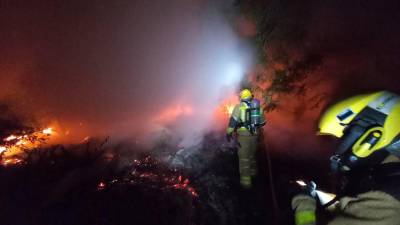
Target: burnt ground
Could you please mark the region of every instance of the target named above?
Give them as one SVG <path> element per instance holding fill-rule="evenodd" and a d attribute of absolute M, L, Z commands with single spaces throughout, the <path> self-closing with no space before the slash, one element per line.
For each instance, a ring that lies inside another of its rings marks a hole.
<path fill-rule="evenodd" d="M 202 145 L 195 149 L 182 149 L 177 151 L 175 147 L 166 143 L 158 145 L 153 151 L 140 151 L 138 146 L 127 144 L 110 145 L 94 141 L 89 143 L 72 146 L 56 146 L 31 152 L 26 162 L 20 165 L 0 167 L 0 211 L 1 225 L 35 225 L 112 224 L 138 224 L 209 225 L 280 224 L 293 224 L 286 187 L 287 181 L 300 174 L 304 177 L 307 171 L 296 170 L 297 161 L 289 161 L 283 157 L 272 155 L 275 185 L 275 189 L 278 205 L 274 207 L 267 170 L 266 155 L 259 153 L 260 172 L 254 188 L 250 190 L 242 190 L 239 184 L 238 164 L 234 146 L 225 142 L 223 137 L 207 136 Z"/>

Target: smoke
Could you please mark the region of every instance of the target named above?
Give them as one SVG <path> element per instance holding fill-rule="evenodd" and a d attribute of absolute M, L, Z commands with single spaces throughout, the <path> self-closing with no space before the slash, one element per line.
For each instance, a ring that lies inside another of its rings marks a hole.
<path fill-rule="evenodd" d="M 223 1 L 217 4 L 206 0 L 178 0 L 168 1 L 159 0 L 155 1 L 98 1 L 92 4 L 79 1 L 45 1 L 20 4 L 13 1 L 3 4 L 0 10 L 0 47 L 2 51 L 0 65 L 0 100 L 11 102 L 15 110 L 33 116 L 42 123 L 55 124 L 60 132 L 70 140 L 80 140 L 87 136 L 108 135 L 118 138 L 136 139 L 161 132 L 166 132 L 179 137 L 182 145 L 189 146 L 201 141 L 201 136 L 215 125 L 212 119 L 216 109 L 226 96 L 231 95 L 251 64 L 251 51 L 248 45 L 237 36 L 229 19 L 235 16 L 230 1 Z"/>

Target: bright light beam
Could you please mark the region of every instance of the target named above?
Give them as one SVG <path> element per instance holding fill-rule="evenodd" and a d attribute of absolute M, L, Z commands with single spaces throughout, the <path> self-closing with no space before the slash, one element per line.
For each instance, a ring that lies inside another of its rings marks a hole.
<path fill-rule="evenodd" d="M 336 196 L 335 194 L 329 193 L 324 192 L 319 190 L 316 190 L 316 192 L 321 204 L 324 205 L 333 200 Z"/>

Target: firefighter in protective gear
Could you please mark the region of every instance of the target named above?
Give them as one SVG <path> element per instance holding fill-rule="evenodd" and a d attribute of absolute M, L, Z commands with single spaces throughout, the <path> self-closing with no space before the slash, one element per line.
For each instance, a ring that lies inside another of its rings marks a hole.
<path fill-rule="evenodd" d="M 400 101 L 400 96 L 389 92 L 382 91 L 375 93 L 356 96 L 340 102 L 332 106 L 322 115 L 319 125 L 319 134 L 324 135 L 331 135 L 340 139 L 340 144 L 331 159 L 331 169 L 342 177 L 342 187 L 335 200 L 336 204 L 331 205 L 333 219 L 327 224 L 332 225 L 393 225 L 400 224 Z M 292 207 L 295 213 L 295 219 L 296 225 L 312 225 L 317 223 L 315 212 L 317 207 L 316 199 L 309 195 L 299 194 L 292 199 Z"/>
<path fill-rule="evenodd" d="M 254 178 L 257 174 L 257 166 L 256 155 L 258 140 L 260 129 L 265 123 L 262 109 L 261 109 L 259 100 L 253 98 L 253 95 L 249 89 L 243 89 L 240 94 L 240 103 L 235 106 L 232 113 L 227 130 L 228 142 L 236 131 L 238 143 L 239 173 L 240 173 L 240 184 L 245 188 L 251 188 Z"/>

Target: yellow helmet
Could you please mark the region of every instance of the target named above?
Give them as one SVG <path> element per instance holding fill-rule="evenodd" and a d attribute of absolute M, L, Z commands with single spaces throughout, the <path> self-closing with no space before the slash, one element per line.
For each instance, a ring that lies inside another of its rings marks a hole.
<path fill-rule="evenodd" d="M 381 91 L 375 93 L 355 96 L 337 103 L 329 108 L 321 117 L 319 124 L 319 135 L 332 135 L 341 139 L 341 142 L 331 160 L 334 165 L 342 170 L 346 171 L 358 166 L 374 163 L 380 163 L 389 153 L 400 156 L 400 96 L 386 91 Z"/>
<path fill-rule="evenodd" d="M 254 97 L 253 96 L 253 95 L 249 89 L 243 89 L 240 93 L 240 99 L 243 100 L 249 100 Z"/>

